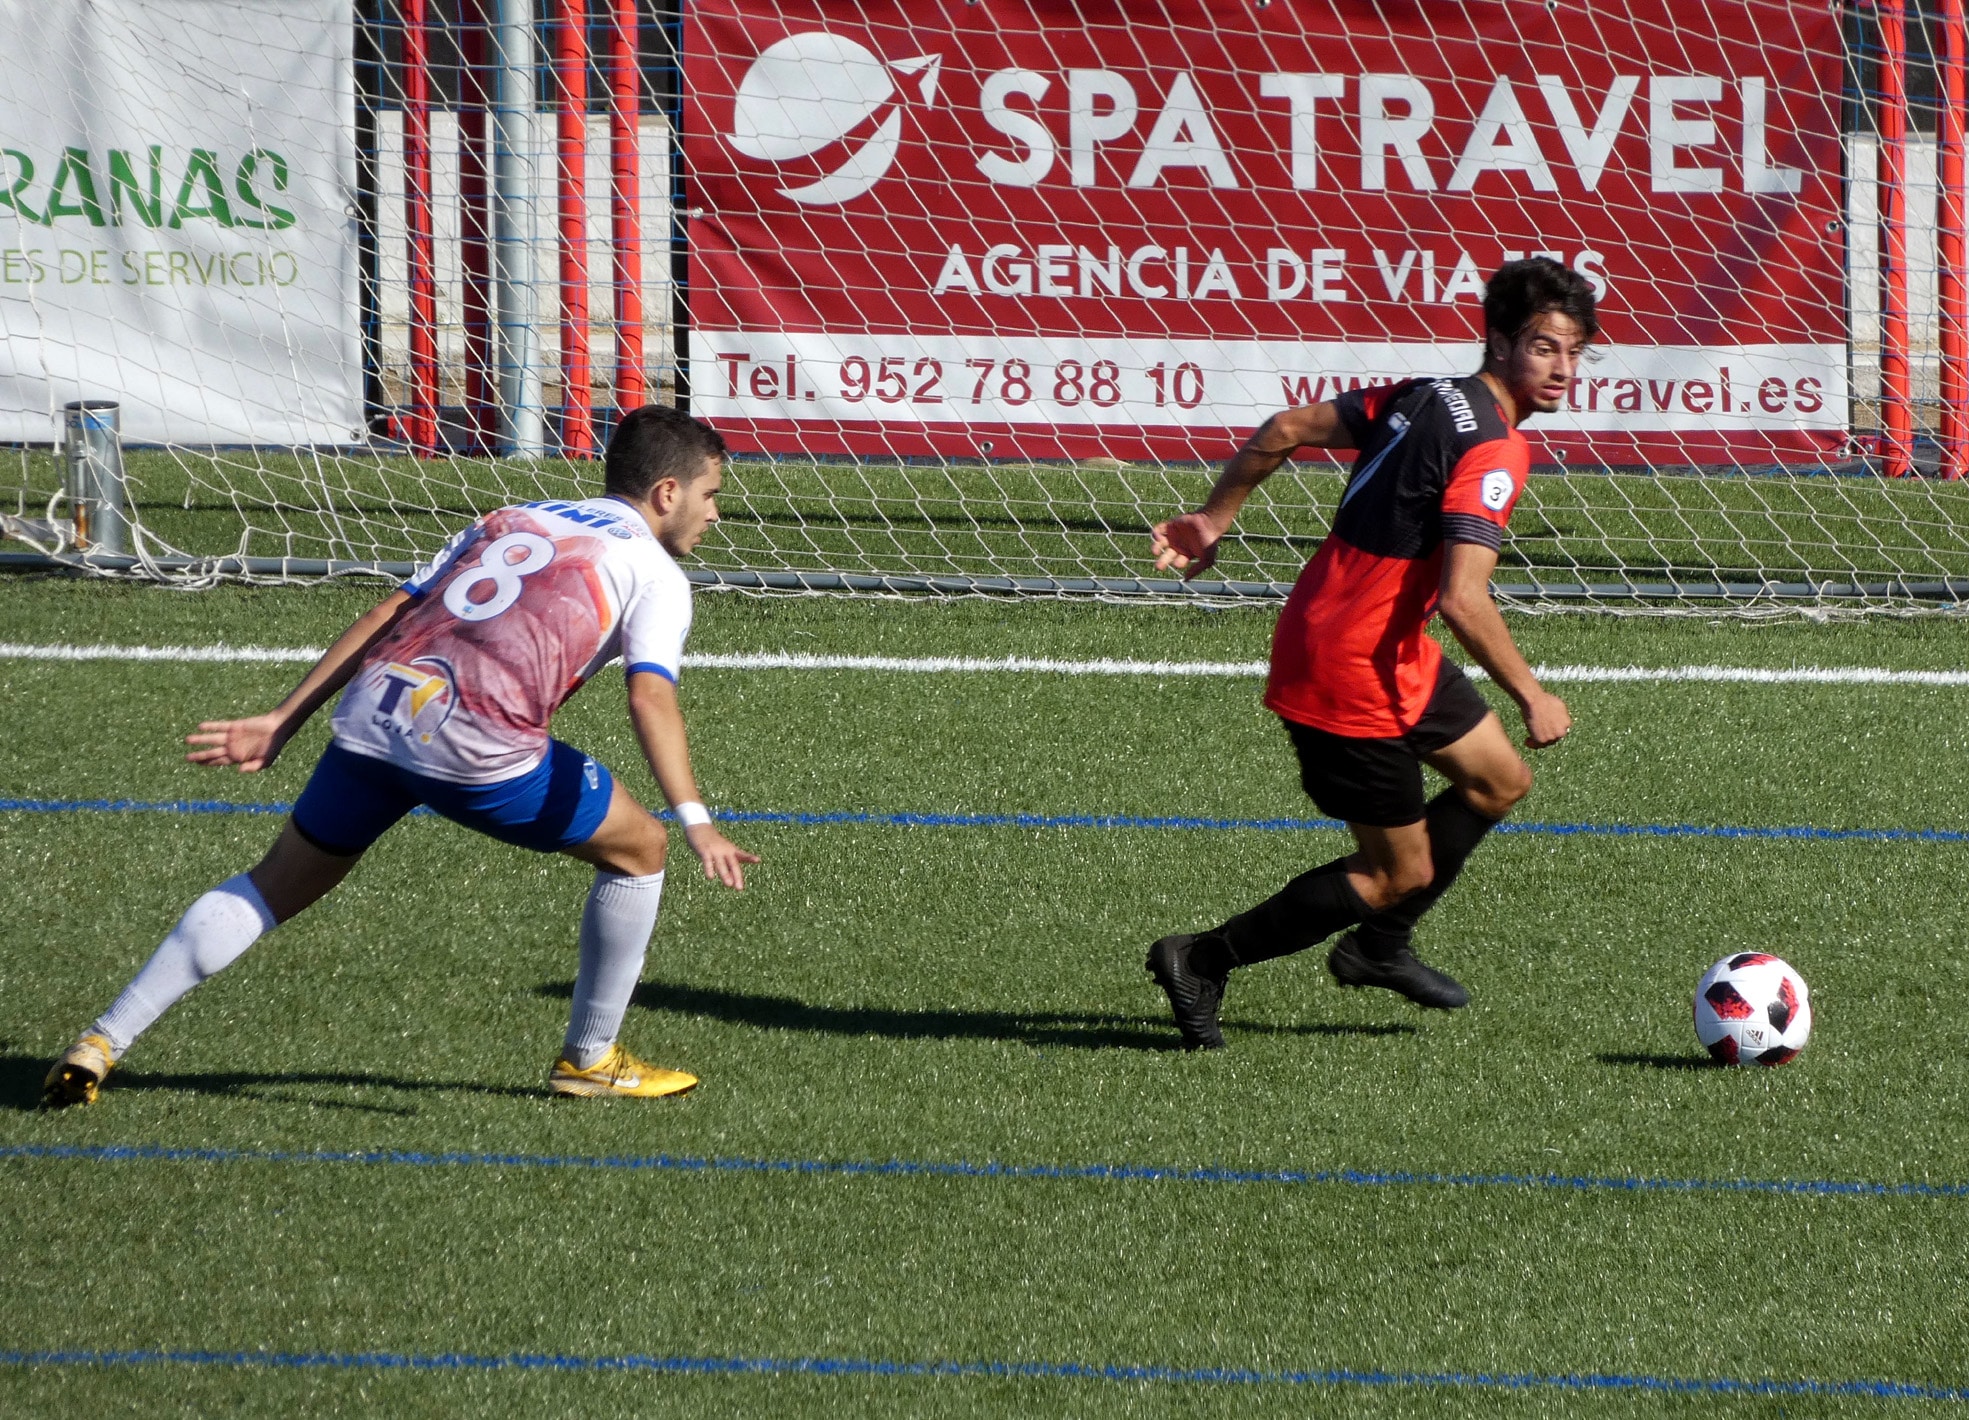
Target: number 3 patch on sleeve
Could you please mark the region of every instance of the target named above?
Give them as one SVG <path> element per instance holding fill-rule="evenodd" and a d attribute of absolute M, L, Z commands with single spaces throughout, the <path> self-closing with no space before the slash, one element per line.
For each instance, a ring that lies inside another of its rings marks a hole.
<path fill-rule="evenodd" d="M 1515 487 L 1514 481 L 1507 470 L 1497 469 L 1486 473 L 1482 479 L 1480 497 L 1484 506 L 1493 511 L 1502 511 L 1511 500 Z"/>

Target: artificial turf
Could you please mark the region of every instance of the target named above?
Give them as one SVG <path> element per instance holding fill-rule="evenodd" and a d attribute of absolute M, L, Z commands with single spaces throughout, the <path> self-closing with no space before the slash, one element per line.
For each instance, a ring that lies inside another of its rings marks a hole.
<path fill-rule="evenodd" d="M 1225 1014 L 1230 1051 L 1183 1056 L 1140 960 L 1150 937 L 1225 914 L 1344 847 L 1336 831 L 746 825 L 731 832 L 767 859 L 735 896 L 679 858 L 626 1040 L 706 1082 L 679 1102 L 550 1102 L 540 1085 L 564 1021 L 584 874 L 422 818 L 395 829 L 342 889 L 184 1002 L 145 1038 L 93 1109 L 34 1112 L 46 1060 L 119 989 L 192 895 L 253 861 L 278 820 L 246 815 L 0 812 L 0 1150 L 1 1351 L 158 1348 L 227 1352 L 696 1357 L 1653 1377 L 1969 1384 L 1969 1196 L 1622 1190 L 1604 1180 L 1968 1183 L 1959 896 L 1969 843 L 1517 835 L 1494 837 L 1424 928 L 1423 951 L 1472 986 L 1474 1005 L 1450 1017 L 1331 987 L 1315 953 L 1238 975 Z M 697 670 L 682 687 L 707 798 L 738 810 L 1174 815 L 1251 818 L 1310 814 L 1253 680 Z M 488 1372 L 144 1363 L 0 1368 L 0 1410 L 572 1412 L 1627 1414 L 1852 1414 L 1924 1403 L 1863 1396 L 1709 1396 L 1530 1386 L 942 1375 Z M 1563 687 L 1579 728 L 1544 755 L 1522 822 L 1965 830 L 1963 689 L 1663 684 Z M 0 661 L 1 798 L 291 801 L 322 739 L 316 726 L 260 777 L 196 771 L 176 759 L 188 723 L 269 704 L 301 667 Z M 693 651 L 1261 658 L 1268 616 L 1057 604 L 766 601 L 701 597 Z M 0 641 L 323 645 L 375 589 L 164 591 L 23 578 L 0 585 Z M 1512 623 L 1535 662 L 1961 668 L 1964 629 L 1949 619 L 1831 625 L 1547 618 Z M 1747 947 L 1780 951 L 1814 987 L 1818 1034 L 1799 1062 L 1775 1073 L 1705 1068 L 1688 1024 L 1688 989 L 1714 958 Z M 760 1162 L 1218 1169 L 1204 1180 L 578 1167 L 546 1161 L 661 1155 Z M 556 726 L 647 794 L 611 674 L 572 702 Z M 1225 1172 L 1348 1170 L 1517 1177 L 1516 1183 L 1221 1181 Z M 300 1160 L 295 1153 L 383 1150 L 526 1156 L 437 1166 Z M 245 1151 L 205 1162 L 20 1153 L 117 1144 Z"/>

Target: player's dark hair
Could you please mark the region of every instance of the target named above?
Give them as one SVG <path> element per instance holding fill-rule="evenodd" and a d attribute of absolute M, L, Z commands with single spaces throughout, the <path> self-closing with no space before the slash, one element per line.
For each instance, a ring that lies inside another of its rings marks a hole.
<path fill-rule="evenodd" d="M 671 477 L 686 485 L 704 471 L 707 460 L 723 461 L 728 449 L 722 436 L 710 426 L 671 406 L 645 405 L 623 416 L 609 441 L 604 457 L 605 492 L 642 500 L 657 483 Z"/>
<path fill-rule="evenodd" d="M 1497 334 L 1514 343 L 1540 315 L 1555 312 L 1570 317 L 1590 342 L 1599 332 L 1594 291 L 1588 279 L 1572 268 L 1544 256 L 1504 263 L 1487 283 L 1483 305 L 1486 335 Z"/>

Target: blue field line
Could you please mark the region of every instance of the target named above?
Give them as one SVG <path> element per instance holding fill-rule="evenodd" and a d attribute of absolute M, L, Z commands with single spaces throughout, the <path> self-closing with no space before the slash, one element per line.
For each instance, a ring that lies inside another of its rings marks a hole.
<path fill-rule="evenodd" d="M 1109 814 L 950 813 L 858 811 L 850 810 L 817 812 L 720 809 L 715 818 L 732 824 L 953 828 L 1219 830 L 1282 832 L 1343 829 L 1341 821 L 1319 817 L 1243 818 Z M 1757 826 L 1508 821 L 1497 826 L 1500 833 L 1566 837 L 1703 838 L 1759 840 L 1969 843 L 1969 830 L 1868 828 L 1831 829 L 1806 826 Z M 284 815 L 293 809 L 290 802 L 246 802 L 219 800 L 176 800 L 0 798 L 0 812 L 80 813 L 84 812 Z M 430 809 L 420 808 L 412 812 L 430 816 Z"/>
<path fill-rule="evenodd" d="M 659 1154 L 594 1156 L 452 1151 L 294 1151 L 152 1145 L 56 1145 L 0 1144 L 0 1161 L 15 1159 L 138 1162 L 329 1164 L 417 1167 L 475 1167 L 887 1177 L 934 1177 L 1021 1180 L 1315 1186 L 1551 1189 L 1580 1192 L 1661 1193 L 1730 1193 L 1949 1199 L 1969 1198 L 1969 1184 L 1837 1180 L 1686 1179 L 1551 1173 L 1437 1173 L 1394 1170 L 1324 1169 L 1243 1170 L 1226 1168 L 1093 1163 L 1064 1165 L 922 1160 L 829 1160 Z"/>
<path fill-rule="evenodd" d="M 852 1357 L 670 1356 L 639 1354 L 589 1356 L 545 1353 L 470 1354 L 459 1353 L 217 1351 L 162 1349 L 0 1350 L 0 1365 L 128 1367 L 159 1365 L 280 1369 L 439 1372 L 494 1372 L 633 1373 L 706 1376 L 813 1376 L 830 1378 L 1067 1380 L 1228 1386 L 1438 1388 L 1517 1391 L 1610 1392 L 1805 1397 L 1853 1397 L 1969 1401 L 1969 1387 L 1877 1379 L 1829 1380 L 1794 1378 L 1674 1377 L 1647 1374 L 1429 1371 L 1338 1368 L 1294 1370 L 1042 1361 L 903 1361 Z"/>
<path fill-rule="evenodd" d="M 152 801 L 124 799 L 91 799 L 57 800 L 26 798 L 2 798 L 0 802 L 0 811 L 57 813 L 86 812 L 207 814 L 249 814 L 282 815 L 292 811 L 292 802 L 247 802 L 220 800 L 188 800 Z"/>

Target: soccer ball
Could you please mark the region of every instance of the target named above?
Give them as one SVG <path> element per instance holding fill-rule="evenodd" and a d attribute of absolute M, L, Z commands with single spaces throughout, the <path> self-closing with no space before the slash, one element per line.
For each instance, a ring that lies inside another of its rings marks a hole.
<path fill-rule="evenodd" d="M 1783 960 L 1768 953 L 1748 952 L 1730 956 L 1712 966 L 1699 981 L 1694 1000 L 1694 1021 L 1697 1038 L 1719 1063 L 1779 1066 L 1795 1057 L 1804 1048 L 1811 1031 L 1812 1015 L 1807 986 L 1797 972 Z"/>

